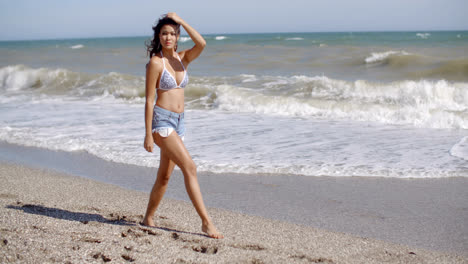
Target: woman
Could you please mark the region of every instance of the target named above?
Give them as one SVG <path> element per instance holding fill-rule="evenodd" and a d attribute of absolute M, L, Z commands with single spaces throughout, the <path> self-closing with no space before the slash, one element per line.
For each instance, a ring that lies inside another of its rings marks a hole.
<path fill-rule="evenodd" d="M 206 44 L 202 36 L 175 13 L 167 13 L 154 28 L 154 37 L 148 48 L 150 59 L 146 71 L 146 94 L 145 117 L 146 134 L 143 147 L 149 152 L 153 152 L 154 142 L 160 149 L 160 163 L 156 181 L 151 192 L 146 213 L 142 224 L 149 226 L 154 226 L 153 216 L 165 192 L 171 174 L 176 164 L 182 170 L 187 192 L 194 206 L 202 221 L 202 231 L 212 238 L 223 238 L 222 234 L 217 231 L 210 218 L 203 202 L 201 193 L 197 178 L 196 166 L 184 145 L 183 140 L 185 131 L 184 122 L 184 88 L 188 82 L 186 69 L 190 63 L 200 55 Z M 177 53 L 177 42 L 180 36 L 180 25 L 182 25 L 195 44 L 192 48 Z M 156 104 L 153 103 L 157 92 Z"/>

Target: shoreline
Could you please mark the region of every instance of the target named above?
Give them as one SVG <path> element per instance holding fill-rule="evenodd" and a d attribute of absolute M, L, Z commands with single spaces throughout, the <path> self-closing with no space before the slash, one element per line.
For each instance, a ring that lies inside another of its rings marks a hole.
<path fill-rule="evenodd" d="M 0 180 L 4 183 L 0 196 L 0 230 L 1 246 L 0 261 L 5 262 L 21 262 L 100 263 L 105 262 L 172 263 L 355 263 L 464 263 L 468 261 L 467 257 L 405 246 L 367 238 L 362 238 L 343 233 L 333 232 L 212 208 L 207 208 L 217 224 L 227 238 L 219 240 L 207 238 L 200 231 L 200 220 L 190 203 L 164 198 L 156 216 L 157 228 L 150 228 L 139 225 L 147 199 L 148 194 L 46 169 L 33 168 L 0 162 Z"/>
<path fill-rule="evenodd" d="M 468 179 L 463 177 L 432 179 L 407 179 L 364 177 L 313 177 L 289 175 L 263 175 L 217 174 L 199 172 L 199 179 L 205 202 L 208 207 L 279 221 L 311 228 L 342 233 L 420 248 L 468 256 L 468 228 L 465 224 L 468 220 L 468 211 L 466 207 L 468 200 Z M 28 167 L 53 170 L 63 173 L 82 177 L 140 192 L 143 197 L 147 196 L 155 178 L 156 168 L 148 168 L 105 161 L 85 153 L 71 153 L 21 146 L 0 142 L 0 163 L 13 163 Z M 165 199 L 169 200 L 188 201 L 180 171 L 175 171 L 171 179 Z"/>

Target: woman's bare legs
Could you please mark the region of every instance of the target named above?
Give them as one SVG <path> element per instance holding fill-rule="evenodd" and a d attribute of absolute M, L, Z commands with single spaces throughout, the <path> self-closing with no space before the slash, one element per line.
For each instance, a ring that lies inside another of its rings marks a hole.
<path fill-rule="evenodd" d="M 160 147 L 162 155 L 160 156 L 169 159 L 167 170 L 166 168 L 164 168 L 165 174 L 170 169 L 171 173 L 175 163 L 182 171 L 184 176 L 185 186 L 188 194 L 194 206 L 202 221 L 202 231 L 206 233 L 213 238 L 223 238 L 223 235 L 218 232 L 212 222 L 208 214 L 203 201 L 197 177 L 196 166 L 181 139 L 176 133 L 172 133 L 167 137 L 161 137 L 158 133 L 153 134 L 156 144 Z M 152 215 L 156 209 L 164 193 L 167 186 L 167 181 L 163 181 L 170 178 L 170 172 L 168 177 L 161 177 L 161 187 L 156 187 L 160 174 L 158 169 L 158 178 L 153 189 L 155 193 L 154 196 L 154 202 L 150 209 L 151 198 L 153 195 L 153 190 L 150 197 L 150 201 L 145 219 L 148 217 L 152 218 Z"/>
<path fill-rule="evenodd" d="M 145 216 L 143 220 L 143 224 L 149 226 L 155 226 L 153 219 L 154 214 L 156 211 L 160 203 L 167 188 L 168 183 L 171 175 L 176 164 L 168 158 L 161 149 L 160 164 L 157 175 L 157 178 L 151 192 L 146 212 Z"/>

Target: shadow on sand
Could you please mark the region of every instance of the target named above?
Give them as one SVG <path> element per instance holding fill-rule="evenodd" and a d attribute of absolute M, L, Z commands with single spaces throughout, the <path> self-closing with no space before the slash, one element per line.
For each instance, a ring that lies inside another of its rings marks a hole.
<path fill-rule="evenodd" d="M 22 205 L 10 205 L 5 208 L 21 210 L 27 213 L 46 216 L 51 217 L 58 219 L 73 221 L 77 221 L 85 224 L 92 221 L 103 223 L 128 226 L 137 224 L 135 222 L 129 221 L 119 217 L 113 217 L 116 219 L 110 219 L 106 218 L 99 214 L 94 214 L 79 212 L 74 212 L 62 209 L 48 207 L 41 205 L 27 204 Z"/>
<path fill-rule="evenodd" d="M 20 210 L 26 213 L 41 215 L 63 220 L 76 221 L 86 224 L 93 221 L 101 223 L 118 225 L 125 226 L 138 226 L 139 224 L 141 230 L 147 231 L 147 228 L 152 229 L 157 229 L 168 232 L 172 232 L 172 237 L 176 240 L 180 237 L 176 233 L 182 234 L 197 235 L 195 236 L 210 237 L 205 234 L 183 231 L 165 227 L 152 227 L 144 225 L 140 222 L 129 220 L 126 215 L 121 216 L 117 214 L 110 214 L 109 219 L 99 214 L 95 214 L 79 212 L 74 212 L 62 209 L 54 208 L 47 207 L 42 205 L 28 204 L 20 204 L 14 205 L 9 205 L 5 208 Z"/>

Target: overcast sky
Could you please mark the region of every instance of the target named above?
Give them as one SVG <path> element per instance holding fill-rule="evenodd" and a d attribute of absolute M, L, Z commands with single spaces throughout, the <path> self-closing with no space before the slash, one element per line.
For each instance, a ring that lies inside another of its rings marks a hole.
<path fill-rule="evenodd" d="M 278 32 L 368 31 L 417 31 L 440 30 L 468 30 L 468 0 L 291 0 L 285 1 L 263 0 L 174 0 L 168 1 L 154 0 L 7 0 L 0 0 L 0 40 L 42 39 L 96 37 L 127 36 L 151 36 L 151 27 L 160 15 L 171 11 L 176 12 L 185 20 L 203 34 Z"/>

